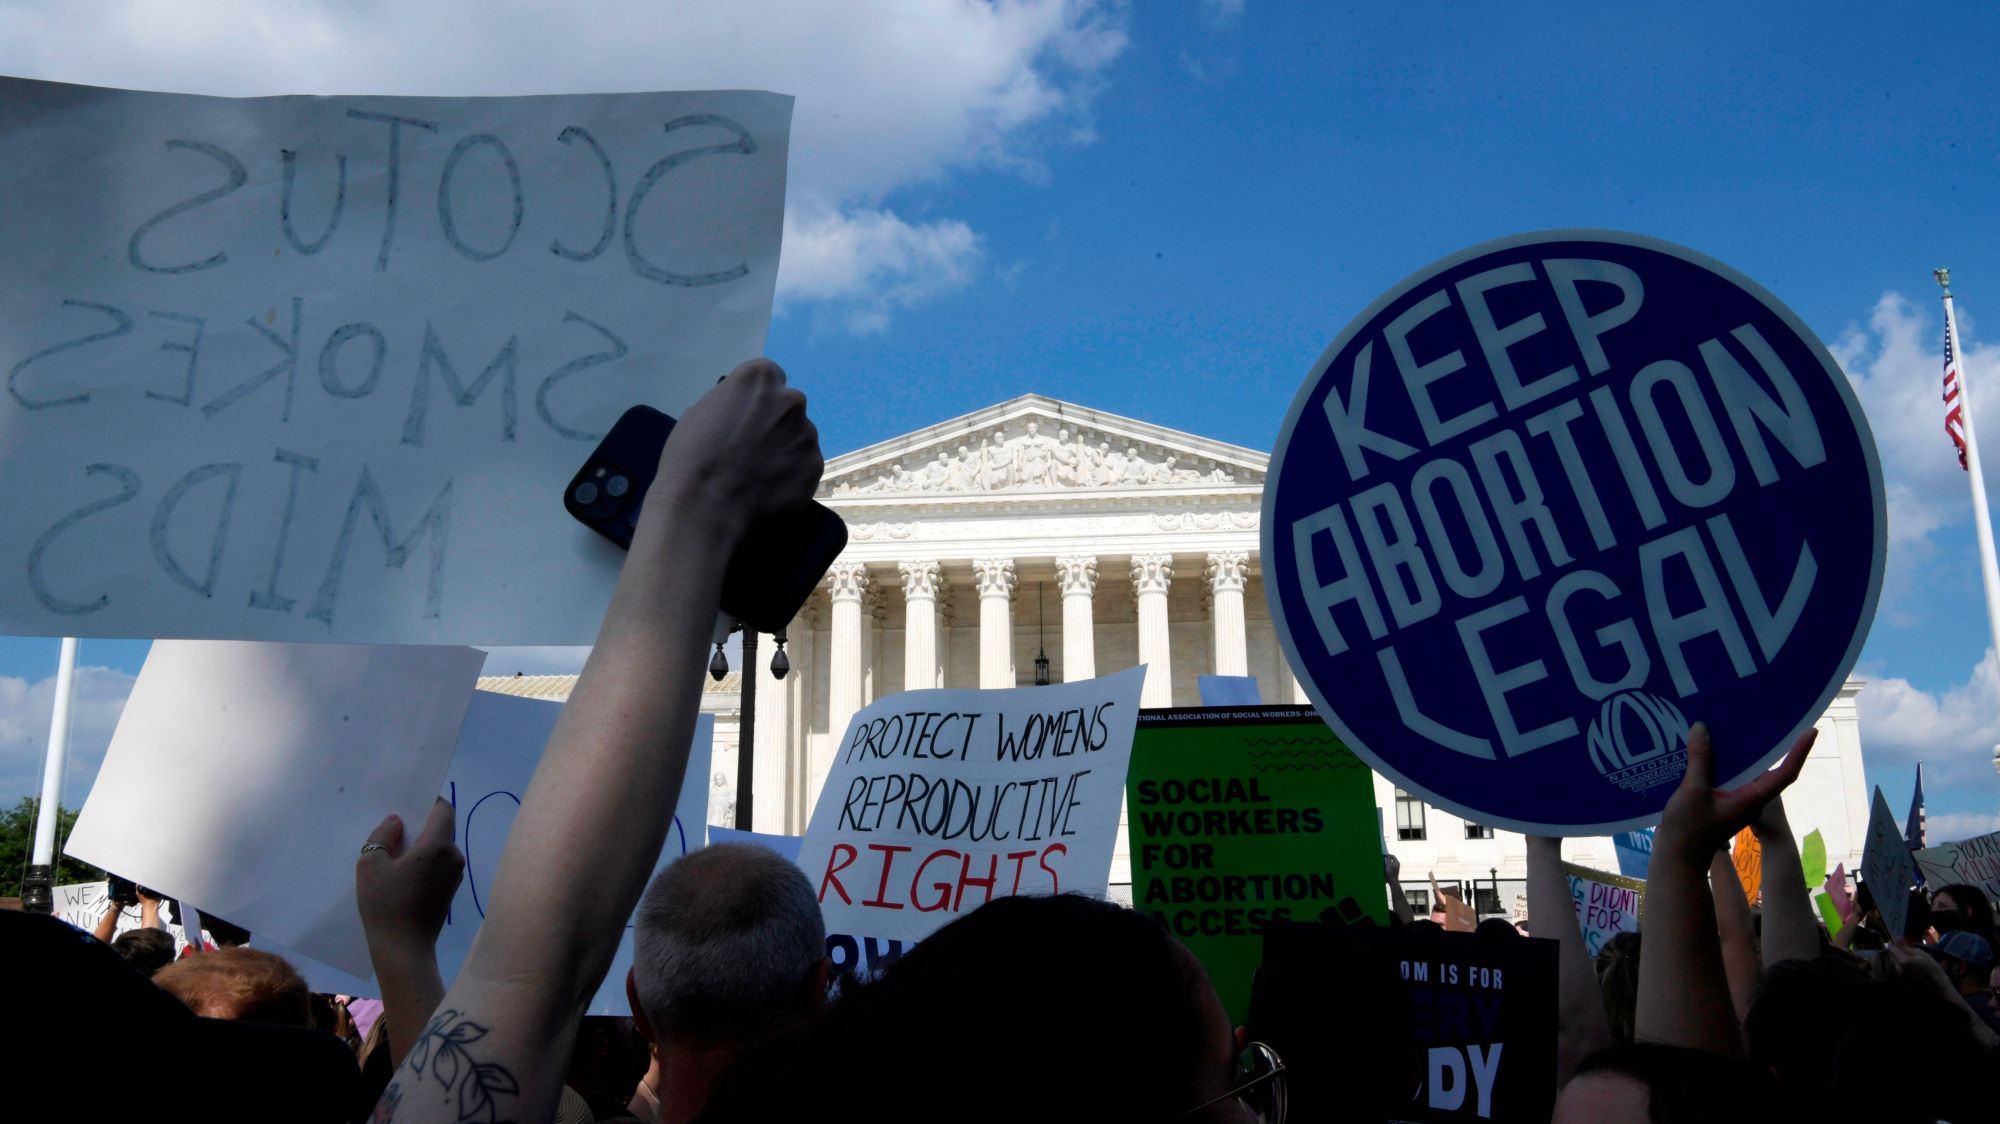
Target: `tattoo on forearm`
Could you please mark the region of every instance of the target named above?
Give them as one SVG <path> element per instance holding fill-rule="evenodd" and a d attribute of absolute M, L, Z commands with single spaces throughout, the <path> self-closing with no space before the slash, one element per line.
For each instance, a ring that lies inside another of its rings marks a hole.
<path fill-rule="evenodd" d="M 370 1124 L 391 1124 L 402 1095 L 399 1085 L 392 1080 L 378 1100 L 370 1117 Z"/>
<path fill-rule="evenodd" d="M 486 1036 L 489 1027 L 471 1021 L 455 1009 L 442 1009 L 429 1022 L 414 1043 L 405 1064 L 419 1078 L 427 1074 L 442 1086 L 448 1100 L 455 1100 L 456 1122 L 484 1124 L 502 1124 L 500 1097 L 518 1096 L 519 1084 L 509 1069 L 497 1062 L 479 1061 L 469 1047 Z"/>

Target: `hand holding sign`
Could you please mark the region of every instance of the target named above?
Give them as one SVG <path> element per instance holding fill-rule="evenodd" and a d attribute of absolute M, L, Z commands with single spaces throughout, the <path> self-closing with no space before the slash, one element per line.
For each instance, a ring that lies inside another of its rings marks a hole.
<path fill-rule="evenodd" d="M 1655 840 L 1656 852 L 1674 847 L 1678 856 L 1705 867 L 1708 858 L 1734 834 L 1750 825 L 1770 801 L 1797 779 L 1818 732 L 1812 728 L 1799 735 L 1779 766 L 1736 788 L 1727 790 L 1711 787 L 1714 750 L 1706 723 L 1697 722 L 1691 729 L 1687 745 L 1687 771 L 1668 803 Z"/>
<path fill-rule="evenodd" d="M 442 798 L 435 801 L 422 831 L 406 845 L 404 825 L 398 816 L 390 815 L 368 837 L 356 862 L 356 898 L 372 962 L 379 973 L 385 970 L 385 961 L 400 960 L 416 954 L 435 965 L 434 948 L 466 866 L 464 856 L 455 844 L 455 810 Z"/>

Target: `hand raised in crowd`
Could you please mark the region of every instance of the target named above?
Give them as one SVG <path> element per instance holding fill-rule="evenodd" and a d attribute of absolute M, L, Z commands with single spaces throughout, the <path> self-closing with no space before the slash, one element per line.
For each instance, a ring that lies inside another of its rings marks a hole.
<path fill-rule="evenodd" d="M 1871 965 L 1872 972 L 1880 979 L 1900 978 L 1918 982 L 1918 986 L 1933 992 L 1952 1012 L 1964 1014 L 1962 1030 L 1987 1050 L 2000 1049 L 2000 1036 L 1976 1013 L 1936 959 L 1926 951 L 1903 944 L 1891 943 L 1883 948 Z"/>
<path fill-rule="evenodd" d="M 163 896 L 156 893 L 141 884 L 135 888 L 141 910 L 141 928 L 167 928 L 161 916 L 161 907 L 164 900 Z"/>
<path fill-rule="evenodd" d="M 431 951 L 445 920 L 464 869 L 464 857 L 455 844 L 455 812 L 442 798 L 435 800 L 424 827 L 414 841 L 405 846 L 403 821 L 393 814 L 384 819 L 365 841 L 356 864 L 357 904 L 372 948 L 379 940 Z"/>
<path fill-rule="evenodd" d="M 527 788 L 505 845 L 479 935 L 455 981 L 382 1097 L 402 1121 L 465 1120 L 472 1104 L 482 1117 L 547 1118 L 554 1113 L 585 1005 L 613 961 L 619 938 L 657 862 L 679 794 L 701 702 L 701 684 L 729 558 L 758 518 L 796 510 L 807 504 L 824 468 L 816 430 L 805 414 L 805 401 L 775 364 L 760 358 L 740 365 L 681 416 L 667 442 L 596 642 Z M 400 1024 L 389 1029 L 393 1047 L 402 1048 Z"/>
<path fill-rule="evenodd" d="M 1817 729 L 1808 729 L 1799 736 L 1778 766 L 1731 790 L 1713 788 L 1713 749 L 1706 723 L 1696 722 L 1687 739 L 1687 768 L 1680 786 L 1669 799 L 1656 835 L 1655 852 L 1665 845 L 1679 848 L 1677 854 L 1706 868 L 1710 856 L 1723 847 L 1731 837 L 1754 822 L 1774 798 L 1796 780 L 1817 735 Z"/>
<path fill-rule="evenodd" d="M 440 798 L 433 805 L 422 831 L 406 846 L 401 818 L 391 814 L 372 833 L 363 845 L 356 864 L 356 898 L 373 967 L 382 989 L 384 1031 L 388 1038 L 392 1066 L 400 1064 L 445 993 L 435 956 L 435 942 L 444 924 L 466 863 L 455 843 L 455 808 Z"/>
<path fill-rule="evenodd" d="M 1640 1039 L 1740 1058 L 1744 1047 L 1724 968 L 1715 904 L 1707 880 L 1711 860 L 1732 836 L 1751 823 L 1780 792 L 1797 778 L 1817 733 L 1809 729 L 1797 739 L 1779 766 L 1730 791 L 1712 786 L 1713 752 L 1708 727 L 1696 722 L 1688 737 L 1686 775 L 1668 802 L 1656 835 L 1648 880 L 1645 956 L 1641 959 L 1635 1034 Z"/>

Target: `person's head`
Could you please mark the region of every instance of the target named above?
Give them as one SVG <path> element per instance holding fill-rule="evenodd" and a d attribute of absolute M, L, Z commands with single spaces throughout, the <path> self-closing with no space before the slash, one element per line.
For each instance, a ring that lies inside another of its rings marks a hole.
<path fill-rule="evenodd" d="M 648 1040 L 674 1040 L 706 1047 L 742 1044 L 784 1021 L 810 1013 L 824 1002 L 827 972 L 826 937 L 821 913 L 808 879 L 794 863 L 766 848 L 745 844 L 717 844 L 677 859 L 654 879 L 635 913 L 634 961 L 629 982 L 634 1014 Z"/>
<path fill-rule="evenodd" d="M 1880 998 L 1872 983 L 1867 967 L 1858 959 L 1842 953 L 1830 953 L 1815 958 L 1779 962 L 1766 971 L 1743 1023 L 1750 1059 L 1772 1070 L 1794 1095 L 1816 1101 L 1831 1096 L 1831 1067 L 1837 1045 L 1857 1026 L 1877 1013 Z"/>
<path fill-rule="evenodd" d="M 334 1038 L 307 1028 L 196 1017 L 183 1002 L 144 978 L 110 947 L 57 917 L 0 909 L 0 945 L 22 969 L 9 975 L 8 997 L 18 1010 L 29 1013 L 29 1032 L 16 1035 L 8 1044 L 9 1067 L 51 1088 L 103 1090 L 110 1098 L 133 1092 L 150 1104 L 166 1105 L 165 1116 L 191 1115 L 210 1122 L 285 1120 L 294 1124 L 341 1124 L 357 1118 L 361 1088 L 354 1054 Z"/>
<path fill-rule="evenodd" d="M 1619 1043 L 1629 1043 L 1634 1040 L 1641 945 L 1640 934 L 1633 932 L 1615 934 L 1599 951 L 1595 964 L 1613 1040 Z"/>
<path fill-rule="evenodd" d="M 1201 965 L 1155 919 L 1114 904 L 1069 894 L 1050 897 L 1004 897 L 988 903 L 935 931 L 870 981 L 848 984 L 821 1020 L 804 1032 L 754 1050 L 730 1072 L 705 1118 L 715 1123 L 815 1116 L 868 1119 L 884 1124 L 936 1120 L 941 1112 L 970 1124 L 1040 1118 L 1169 1120 L 1223 1097 L 1191 1120 L 1243 1120 L 1248 1112 L 1224 1095 L 1242 1081 L 1236 1063 L 1241 1050 Z M 1031 1043 L 1043 1043 L 1048 1055 L 1020 1078 L 979 1081 L 969 1097 L 965 1067 L 913 1059 L 897 1066 L 892 1095 L 880 1096 L 853 1074 L 881 1068 L 884 1050 L 942 1050 L 983 1067 L 1011 1065 Z"/>
<path fill-rule="evenodd" d="M 1994 949 L 1985 939 L 1969 931 L 1959 930 L 1943 934 L 1938 944 L 1930 950 L 1961 995 L 1971 995 L 1988 989 L 1995 959 Z"/>
<path fill-rule="evenodd" d="M 1516 938 L 1521 935 L 1512 921 L 1502 917 L 1489 917 L 1479 922 L 1475 929 L 1476 935 L 1490 939 L 1505 939 Z"/>
<path fill-rule="evenodd" d="M 1979 936 L 1992 946 L 2000 946 L 2000 934 L 1996 934 L 1996 919 L 1992 902 L 1980 888 L 1966 884 L 1951 884 L 1938 888 L 1932 895 L 1929 904 L 1930 925 L 1941 934 L 1962 930 Z"/>
<path fill-rule="evenodd" d="M 1378 954 L 1358 935 L 1339 928 L 1280 921 L 1266 929 L 1265 963 L 1255 973 L 1244 1031 L 1250 1039 L 1269 1043 L 1285 1061 L 1290 1117 L 1299 1120 L 1379 1121 L 1405 1115 L 1412 1093 L 1425 1079 L 1419 1056 L 1409 1045 L 1417 1040 L 1416 1007 L 1394 959 Z M 1274 958 L 1275 942 L 1296 934 L 1305 946 Z M 1365 1012 L 1365 1017 L 1329 1017 L 1337 1012 Z"/>
<path fill-rule="evenodd" d="M 1561 1090 L 1552 1120 L 1556 1124 L 1595 1124 L 1600 1121 L 1643 1121 L 1652 1124 L 1763 1124 L 1787 1117 L 1771 1076 L 1752 1065 L 1700 1050 L 1650 1043 L 1611 1046 L 1584 1059 L 1570 1083 Z"/>
<path fill-rule="evenodd" d="M 150 978 L 174 960 L 175 942 L 167 931 L 155 928 L 140 928 L 127 931 L 112 941 L 112 948 L 143 976 Z"/>
<path fill-rule="evenodd" d="M 194 954 L 165 966 L 152 979 L 199 1016 L 298 1027 L 311 1027 L 310 992 L 305 981 L 289 963 L 275 954 L 242 946 Z"/>

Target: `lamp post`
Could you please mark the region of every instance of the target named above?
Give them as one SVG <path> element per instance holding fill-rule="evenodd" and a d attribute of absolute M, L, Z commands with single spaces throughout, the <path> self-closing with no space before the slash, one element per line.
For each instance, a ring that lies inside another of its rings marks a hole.
<path fill-rule="evenodd" d="M 745 671 L 740 688 L 738 750 L 736 789 L 735 824 L 738 830 L 750 830 L 753 811 L 754 740 L 757 680 L 754 672 L 757 656 L 758 640 L 756 631 L 736 625 L 729 630 L 743 632 L 742 654 Z M 790 661 L 785 651 L 786 635 L 782 628 L 773 637 L 776 647 L 769 667 L 774 679 L 783 680 L 790 670 Z M 718 641 L 710 666 L 710 676 L 718 682 L 727 675 L 728 666 L 722 642 Z"/>
<path fill-rule="evenodd" d="M 1497 873 L 1497 867 L 1489 867 L 1489 876 L 1495 903 L 1496 912 L 1501 913 L 1507 912 L 1502 905 L 1498 888 Z"/>

